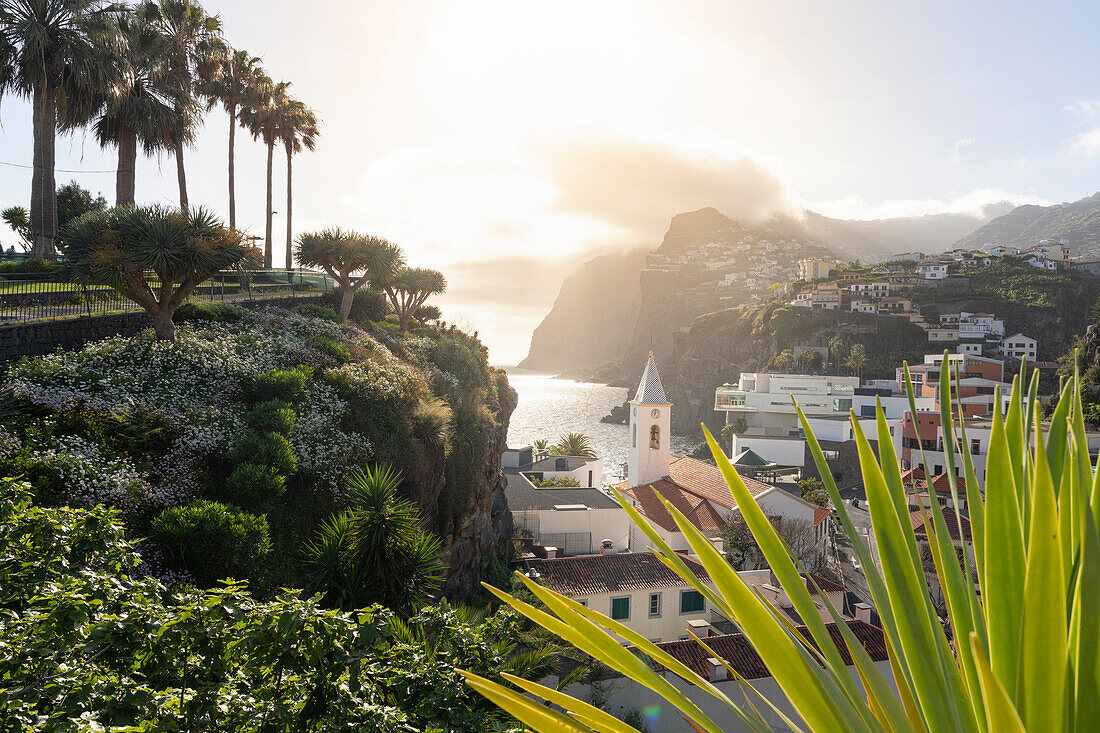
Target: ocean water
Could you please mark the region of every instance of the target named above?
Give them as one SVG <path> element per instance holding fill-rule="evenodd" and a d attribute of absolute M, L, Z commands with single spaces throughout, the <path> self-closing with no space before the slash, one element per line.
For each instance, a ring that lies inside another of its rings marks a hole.
<path fill-rule="evenodd" d="M 604 459 L 605 482 L 621 480 L 628 452 L 628 426 L 603 423 L 599 420 L 629 397 L 627 389 L 600 384 L 558 379 L 554 375 L 511 367 L 507 367 L 509 382 L 518 393 L 519 401 L 509 424 L 508 443 L 511 448 L 527 445 L 540 438 L 554 442 L 561 436 L 575 431 L 588 436 L 598 456 Z M 682 455 L 691 451 L 693 444 L 689 438 L 673 435 L 672 455 Z"/>

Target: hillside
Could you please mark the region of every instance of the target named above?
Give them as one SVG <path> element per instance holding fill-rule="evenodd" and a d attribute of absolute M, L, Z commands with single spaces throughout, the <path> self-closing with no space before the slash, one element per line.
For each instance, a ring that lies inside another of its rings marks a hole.
<path fill-rule="evenodd" d="M 272 308 L 248 310 L 230 305 L 192 309 L 192 321 L 181 325 L 176 342 L 154 341 L 150 334 L 95 342 L 80 350 L 20 361 L 9 368 L 0 420 L 0 472 L 30 479 L 39 504 L 89 507 L 102 503 L 120 510 L 131 539 L 150 538 L 152 529 L 183 520 L 176 510 L 227 505 L 204 513 L 246 539 L 244 556 L 200 542 L 186 549 L 150 539 L 142 543 L 148 571 L 171 582 L 202 582 L 202 578 L 246 577 L 258 593 L 306 585 L 305 551 L 322 524 L 348 505 L 347 479 L 356 467 L 383 464 L 401 473 L 400 494 L 415 503 L 429 528 L 443 540 L 447 595 L 461 599 L 476 589 L 484 567 L 506 555 L 512 526 L 499 477 L 499 462 L 515 397 L 503 373 L 488 367 L 485 347 L 461 331 L 419 326 L 405 334 L 389 323 L 340 324 L 335 313 L 316 306 L 302 306 L 301 312 Z"/>
<path fill-rule="evenodd" d="M 940 251 L 986 220 L 956 213 L 867 221 L 833 219 L 808 211 L 802 219 L 786 218 L 751 227 L 741 225 L 711 207 L 674 216 L 660 245 L 652 251 L 599 257 L 582 264 L 563 284 L 553 308 L 533 333 L 529 353 L 520 366 L 612 381 L 634 375 L 651 348 L 662 358 L 672 355 L 675 334 L 688 328 L 693 318 L 709 312 L 764 303 L 770 283 L 792 280 L 800 257 L 823 257 L 880 261 L 899 251 L 917 250 Z M 987 206 L 987 215 L 1003 212 L 1005 205 Z"/>
<path fill-rule="evenodd" d="M 1092 253 L 1100 242 L 1100 192 L 1071 203 L 1064 203 L 1046 207 L 1034 205 L 1018 206 L 958 240 L 957 246 L 975 249 L 987 244 L 996 244 L 1023 248 L 1045 239 L 1056 240 L 1065 240 L 1075 253 Z"/>

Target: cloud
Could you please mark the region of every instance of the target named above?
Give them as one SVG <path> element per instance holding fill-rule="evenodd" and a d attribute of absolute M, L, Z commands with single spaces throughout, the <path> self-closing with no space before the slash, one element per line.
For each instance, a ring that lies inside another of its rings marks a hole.
<path fill-rule="evenodd" d="M 1079 100 L 1065 106 L 1065 110 L 1070 113 L 1077 115 L 1085 119 L 1094 119 L 1100 116 L 1100 101 L 1093 101 Z"/>
<path fill-rule="evenodd" d="M 878 204 L 870 204 L 860 196 L 853 194 L 838 200 L 807 203 L 808 207 L 823 214 L 837 218 L 865 220 L 929 215 L 947 213 L 966 215 L 981 219 L 986 216 L 988 207 L 1004 202 L 1014 205 L 1029 203 L 1048 205 L 1050 202 L 1032 194 L 1018 194 L 996 188 L 982 188 L 947 199 L 904 199 L 886 200 Z"/>
<path fill-rule="evenodd" d="M 961 152 L 963 148 L 974 145 L 976 141 L 974 137 L 968 137 L 957 140 L 953 145 L 952 152 L 955 159 L 958 160 Z"/>
<path fill-rule="evenodd" d="M 1071 141 L 1070 146 L 1073 151 L 1090 157 L 1100 154 L 1100 127 L 1095 127 L 1075 137 Z"/>

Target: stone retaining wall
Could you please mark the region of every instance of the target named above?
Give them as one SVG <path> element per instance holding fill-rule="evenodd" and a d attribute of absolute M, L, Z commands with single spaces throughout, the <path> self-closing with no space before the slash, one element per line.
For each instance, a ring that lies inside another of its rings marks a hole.
<path fill-rule="evenodd" d="M 60 349 L 68 350 L 81 348 L 88 343 L 116 336 L 132 336 L 151 326 L 150 317 L 143 312 L 91 316 L 5 325 L 0 325 L 0 362 L 6 362 L 25 356 L 36 356 L 48 354 Z M 289 297 L 239 302 L 235 304 L 245 307 L 278 306 L 287 307 L 305 303 L 319 303 L 323 297 L 322 293 Z"/>

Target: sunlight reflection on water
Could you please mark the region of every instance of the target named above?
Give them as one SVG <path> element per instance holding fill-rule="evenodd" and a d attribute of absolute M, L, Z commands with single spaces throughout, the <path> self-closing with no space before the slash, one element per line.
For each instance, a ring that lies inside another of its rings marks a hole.
<path fill-rule="evenodd" d="M 570 432 L 580 432 L 588 435 L 598 455 L 604 458 L 605 481 L 612 482 L 618 479 L 627 458 L 628 444 L 628 426 L 602 423 L 600 419 L 629 397 L 627 389 L 600 384 L 578 382 L 566 379 L 557 379 L 549 374 L 507 367 L 509 381 L 520 397 L 509 426 L 508 443 L 510 447 L 529 445 L 536 439 L 543 438 L 553 441 Z M 673 455 L 681 455 L 690 451 L 692 447 L 690 439 L 674 435 L 672 446 Z"/>

